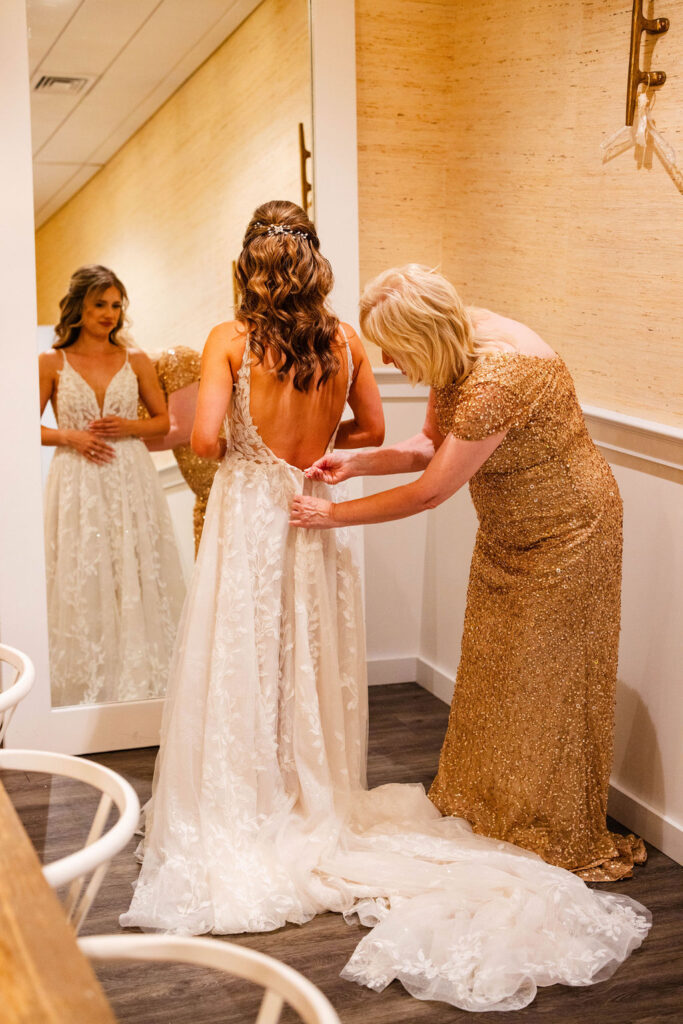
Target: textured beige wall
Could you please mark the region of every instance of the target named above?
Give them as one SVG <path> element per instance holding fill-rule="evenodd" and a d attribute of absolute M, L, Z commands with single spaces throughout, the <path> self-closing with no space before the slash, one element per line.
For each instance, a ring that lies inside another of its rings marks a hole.
<path fill-rule="evenodd" d="M 307 0 L 265 0 L 241 26 L 153 116 L 88 184 L 38 231 L 36 236 L 39 323 L 54 323 L 71 272 L 82 263 L 97 262 L 113 267 L 129 290 L 132 336 L 140 346 L 153 350 L 181 343 L 201 348 L 210 326 L 233 315 L 231 260 L 237 257 L 248 218 L 259 203 L 276 197 L 301 202 L 297 124 L 303 120 L 310 141 L 311 119 L 310 58 Z"/>
<path fill-rule="evenodd" d="M 481 0 L 477 3 L 426 3 L 415 0 L 357 0 L 362 282 L 384 267 L 410 259 L 440 264 L 469 302 L 489 306 L 530 323 L 564 356 L 574 375 L 582 401 L 672 425 L 683 425 L 683 195 L 652 153 L 638 164 L 632 150 L 603 165 L 599 144 L 623 123 L 631 12 L 631 0 L 537 0 L 521 5 L 513 0 Z M 656 42 L 652 66 L 667 71 L 668 81 L 658 94 L 655 110 L 659 129 L 683 157 L 683 22 L 673 17 L 670 32 Z M 655 3 L 654 15 L 670 15 L 664 4 Z"/>
<path fill-rule="evenodd" d="M 438 264 L 443 260 L 444 212 L 448 207 L 446 172 L 449 143 L 448 130 L 450 88 L 449 75 L 454 27 L 454 4 L 449 0 L 356 0 L 359 206 L 361 287 L 384 268 L 410 261 Z"/>

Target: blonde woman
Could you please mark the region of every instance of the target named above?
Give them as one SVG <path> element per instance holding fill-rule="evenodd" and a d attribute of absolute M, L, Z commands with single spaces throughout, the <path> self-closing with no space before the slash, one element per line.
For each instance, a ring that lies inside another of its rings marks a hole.
<path fill-rule="evenodd" d="M 415 482 L 355 501 L 336 503 L 302 496 L 293 501 L 292 524 L 316 529 L 391 521 L 440 505 L 467 482 L 480 521 L 471 568 L 461 656 L 447 733 L 430 797 L 441 813 L 467 818 L 477 833 L 514 843 L 591 881 L 611 881 L 628 875 L 645 857 L 644 843 L 634 837 L 612 834 L 606 827 L 607 792 L 612 758 L 622 551 L 622 508 L 616 480 L 589 437 L 566 365 L 534 331 L 520 323 L 489 311 L 465 308 L 453 286 L 440 275 L 415 264 L 381 274 L 363 293 L 360 318 L 363 333 L 412 381 L 432 386 L 425 424 L 420 435 L 390 448 L 325 455 L 308 472 L 309 479 L 335 483 L 353 476 L 425 470 Z"/>

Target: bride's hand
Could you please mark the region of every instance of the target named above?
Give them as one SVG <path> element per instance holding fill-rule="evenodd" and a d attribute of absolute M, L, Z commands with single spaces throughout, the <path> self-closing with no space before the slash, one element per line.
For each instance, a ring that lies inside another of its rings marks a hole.
<path fill-rule="evenodd" d="M 106 464 L 114 458 L 116 453 L 113 447 L 102 440 L 92 432 L 88 431 L 69 429 L 64 433 L 66 445 L 90 461 L 99 464 Z"/>
<path fill-rule="evenodd" d="M 318 459 L 313 465 L 304 471 L 304 475 L 309 479 L 323 482 L 327 484 L 337 484 L 355 475 L 352 466 L 353 452 L 335 450 Z"/>
<path fill-rule="evenodd" d="M 334 519 L 333 512 L 334 507 L 333 503 L 327 500 L 303 495 L 296 495 L 293 500 L 291 508 L 289 525 L 311 529 L 331 529 L 337 525 Z"/>
<path fill-rule="evenodd" d="M 120 438 L 130 436 L 132 425 L 135 421 L 116 416 L 111 415 L 92 421 L 87 428 L 95 434 L 106 437 Z"/>

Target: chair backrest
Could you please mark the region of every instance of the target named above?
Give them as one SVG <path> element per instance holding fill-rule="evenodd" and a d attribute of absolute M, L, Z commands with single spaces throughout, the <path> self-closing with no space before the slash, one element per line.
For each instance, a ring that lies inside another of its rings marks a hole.
<path fill-rule="evenodd" d="M 0 643 L 0 663 L 4 662 L 16 670 L 16 676 L 12 684 L 6 690 L 1 688 L 2 679 L 0 674 L 0 746 L 1 746 L 8 726 L 17 704 L 24 698 L 31 688 L 35 679 L 35 670 L 32 662 L 24 652 Z"/>
<path fill-rule="evenodd" d="M 12 750 L 0 750 L 0 769 L 41 772 L 78 780 L 99 790 L 102 794 L 84 847 L 43 867 L 44 877 L 54 889 L 71 882 L 65 905 L 68 918 L 78 932 L 100 887 L 110 861 L 132 838 L 138 825 L 140 811 L 138 798 L 131 785 L 117 773 L 93 761 L 60 753 L 42 751 Z M 112 804 L 118 808 L 119 816 L 114 825 L 102 835 Z M 86 877 L 91 874 L 90 880 L 85 887 Z"/>
<path fill-rule="evenodd" d="M 215 939 L 152 934 L 128 934 L 80 937 L 79 945 L 86 956 L 95 959 L 122 959 L 183 962 L 216 968 L 258 984 L 265 990 L 255 1024 L 277 1024 L 285 1001 L 289 1004 L 306 1024 L 340 1024 L 339 1018 L 331 1004 L 315 985 L 294 969 L 263 953 L 232 943 Z"/>

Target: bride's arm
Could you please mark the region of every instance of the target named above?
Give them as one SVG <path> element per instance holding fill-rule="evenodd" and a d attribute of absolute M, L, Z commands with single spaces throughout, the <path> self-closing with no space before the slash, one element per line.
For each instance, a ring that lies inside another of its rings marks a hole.
<path fill-rule="evenodd" d="M 332 484 L 356 476 L 382 475 L 417 472 L 423 470 L 428 466 L 444 439 L 438 428 L 434 406 L 434 393 L 430 392 L 425 421 L 421 432 L 406 440 L 392 446 L 365 449 L 353 452 L 343 452 L 336 450 L 318 460 L 306 473 L 306 477 Z"/>
<path fill-rule="evenodd" d="M 233 385 L 233 378 L 229 358 L 229 346 L 236 334 L 235 325 L 230 323 L 224 323 L 213 328 L 208 337 L 202 355 L 200 380 L 196 411 L 191 437 L 191 446 L 196 455 L 209 459 L 219 459 L 224 456 L 226 449 L 226 441 L 219 434 L 230 405 Z"/>
<path fill-rule="evenodd" d="M 342 328 L 348 341 L 354 369 L 354 373 L 348 396 L 348 403 L 354 415 L 352 419 L 341 421 L 334 446 L 338 449 L 354 449 L 372 445 L 381 445 L 384 439 L 385 427 L 381 398 L 372 367 L 359 337 L 350 325 L 343 323 Z"/>
<path fill-rule="evenodd" d="M 506 436 L 507 430 L 478 441 L 466 441 L 449 434 L 420 478 L 408 484 L 359 499 L 336 504 L 325 500 L 301 495 L 294 498 L 290 520 L 290 525 L 308 528 L 326 529 L 342 526 L 379 523 L 404 518 L 438 506 L 453 494 L 474 475 Z"/>

